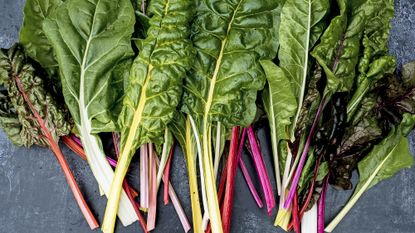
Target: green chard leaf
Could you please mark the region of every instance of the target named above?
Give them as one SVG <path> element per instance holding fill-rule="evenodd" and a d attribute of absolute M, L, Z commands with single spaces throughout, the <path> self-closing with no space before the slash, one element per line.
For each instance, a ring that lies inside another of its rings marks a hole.
<path fill-rule="evenodd" d="M 380 62 L 376 59 L 386 59 L 382 56 L 387 56 L 387 40 L 389 35 L 390 21 L 393 16 L 393 0 L 384 1 L 374 0 L 337 0 L 340 14 L 333 19 L 321 38 L 320 42 L 312 52 L 312 54 L 323 68 L 326 74 L 328 84 L 325 92 L 332 94 L 338 91 L 350 91 L 355 83 L 358 69 L 360 75 L 366 75 L 372 66 L 378 66 Z M 365 55 L 360 59 L 362 52 Z M 361 47 L 366 48 L 361 52 Z M 389 64 L 391 58 L 387 58 Z M 361 43 L 363 37 L 363 46 Z"/>
<path fill-rule="evenodd" d="M 57 76 L 59 67 L 54 54 L 52 46 L 46 36 L 42 27 L 44 21 L 57 7 L 64 2 L 61 0 L 27 0 L 23 11 L 24 13 L 24 17 L 23 24 L 20 30 L 19 40 L 25 49 L 25 51 L 30 57 L 36 61 L 52 76 Z"/>
<path fill-rule="evenodd" d="M 3 92 L 0 96 L 1 101 L 0 120 L 0 126 L 5 130 L 12 142 L 17 145 L 29 147 L 35 144 L 41 146 L 50 146 L 50 143 L 55 143 L 59 141 L 59 137 L 70 133 L 71 126 L 68 122 L 67 114 L 64 108 L 58 105 L 54 97 L 45 88 L 45 84 L 42 78 L 47 75 L 36 70 L 33 64 L 26 56 L 19 45 L 15 45 L 8 50 L 0 50 L 0 66 L 1 74 L 0 78 L 3 84 L 7 88 L 7 93 Z"/>
<path fill-rule="evenodd" d="M 284 5 L 281 12 L 281 23 L 279 33 L 279 39 L 281 45 L 278 56 L 280 64 L 279 65 L 284 71 L 287 78 L 291 83 L 291 87 L 297 101 L 296 113 L 291 126 L 291 139 L 294 139 L 294 132 L 297 126 L 298 121 L 306 92 L 307 79 L 310 69 L 310 59 L 309 54 L 314 44 L 320 36 L 322 31 L 320 23 L 327 13 L 329 8 L 329 0 L 320 1 L 314 0 L 301 1 L 291 0 L 287 0 Z"/>
<path fill-rule="evenodd" d="M 52 14 L 48 16 L 43 25 L 43 29 L 55 52 L 60 71 L 60 76 L 63 88 L 63 94 L 83 143 L 90 167 L 104 193 L 108 196 L 114 175 L 113 171 L 106 159 L 98 133 L 103 132 L 111 132 L 117 129 L 114 117 L 114 105 L 121 97 L 122 90 L 115 90 L 124 85 L 123 76 L 114 70 L 133 55 L 130 39 L 134 29 L 135 18 L 133 8 L 129 0 L 119 0 L 116 5 L 112 0 L 71 0 L 60 5 Z M 118 214 L 123 225 L 128 225 L 137 220 L 133 207 L 126 194 L 123 191 Z"/>
<path fill-rule="evenodd" d="M 202 143 L 202 152 L 204 179 L 206 185 L 207 201 L 212 228 L 212 232 L 222 232 L 222 225 L 216 191 L 211 148 L 211 127 L 219 122 L 228 130 L 234 126 L 247 126 L 253 122 L 256 114 L 256 104 L 257 92 L 263 88 L 265 83 L 265 76 L 259 61 L 274 59 L 278 47 L 277 32 L 275 28 L 278 18 L 278 2 L 267 0 L 207 0 L 205 1 L 198 1 L 197 14 L 192 26 L 192 40 L 196 49 L 196 58 L 193 62 L 192 69 L 186 79 L 183 100 L 182 111 L 190 115 L 199 125 Z"/>
<path fill-rule="evenodd" d="M 193 23 L 193 32 L 192 37 L 197 53 L 196 59 L 193 64 L 193 68 L 186 81 L 182 110 L 198 119 L 206 118 L 207 122 L 219 121 L 228 128 L 235 125 L 248 126 L 254 119 L 256 112 L 255 102 L 257 95 L 257 91 L 264 87 L 265 77 L 259 62 L 260 60 L 273 59 L 278 46 L 273 40 L 276 34 L 272 31 L 273 26 L 274 12 L 278 4 L 271 1 L 263 0 L 227 1 L 209 0 L 200 2 L 197 15 Z"/>
<path fill-rule="evenodd" d="M 150 2 L 149 10 L 153 15 L 150 21 L 151 26 L 148 31 L 148 37 L 139 42 L 139 49 L 140 53 L 133 63 L 130 74 L 128 84 L 123 102 L 123 107 L 118 121 L 121 128 L 121 146 L 122 150 L 128 149 L 126 152 L 130 157 L 141 144 L 152 142 L 158 144 L 162 144 L 164 131 L 167 125 L 171 121 L 174 112 L 180 100 L 182 89 L 182 81 L 193 59 L 191 42 L 188 39 L 190 32 L 188 25 L 192 17 L 193 3 L 185 1 L 179 1 L 169 4 L 162 0 Z"/>
<path fill-rule="evenodd" d="M 263 91 L 262 98 L 264 103 L 264 107 L 268 117 L 270 126 L 273 155 L 278 193 L 281 193 L 281 180 L 280 176 L 285 166 L 286 154 L 280 149 L 285 147 L 280 145 L 282 140 L 290 140 L 290 134 L 289 129 L 291 125 L 291 118 L 295 115 L 297 108 L 296 98 L 292 90 L 290 81 L 285 74 L 283 70 L 271 61 L 266 60 L 261 62 L 262 68 L 264 69 L 268 83 L 268 87 Z"/>
<path fill-rule="evenodd" d="M 119 162 L 115 174 L 102 228 L 104 232 L 112 232 L 115 224 L 115 213 L 118 207 L 119 194 L 122 188 L 122 184 L 132 158 L 138 148 L 145 143 L 154 143 L 161 146 L 164 139 L 163 135 L 172 118 L 181 97 L 183 79 L 193 60 L 193 51 L 190 39 L 190 32 L 189 23 L 193 16 L 194 5 L 192 1 L 182 0 L 169 1 L 163 0 L 152 0 L 148 9 L 151 16 L 146 38 L 137 42 L 139 53 L 132 65 L 123 101 L 121 112 L 118 119 L 121 134 Z"/>
<path fill-rule="evenodd" d="M 415 124 L 415 115 L 405 114 L 402 123 L 391 131 L 387 137 L 382 140 L 379 144 L 375 146 L 369 154 L 358 164 L 360 179 L 354 193 L 348 202 L 342 210 L 330 224 L 325 229 L 326 232 L 332 232 L 337 225 L 354 205 L 363 194 L 366 191 L 381 181 L 391 177 L 402 169 L 412 166 L 413 162 L 413 157 L 409 150 L 408 140 L 406 137 L 408 133 L 412 130 Z"/>

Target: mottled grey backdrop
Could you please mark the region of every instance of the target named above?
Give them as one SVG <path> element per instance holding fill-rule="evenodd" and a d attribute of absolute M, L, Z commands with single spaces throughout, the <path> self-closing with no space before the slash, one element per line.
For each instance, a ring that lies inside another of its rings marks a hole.
<path fill-rule="evenodd" d="M 0 136 L 0 233 L 86 233 L 90 231 L 79 210 L 74 200 L 63 175 L 53 155 L 49 150 L 36 147 L 29 149 L 14 147 L 1 131 Z M 401 172 L 393 178 L 378 185 L 364 195 L 337 228 L 335 232 L 340 233 L 415 233 L 415 168 Z M 232 232 L 283 232 L 272 226 L 275 215 L 268 217 L 264 209 L 259 209 L 253 201 L 239 171 L 236 178 L 236 189 Z M 399 65 L 415 59 L 415 0 L 396 0 L 396 17 L 393 22 L 392 37 L 390 43 L 391 53 L 396 55 Z M 106 199 L 99 196 L 97 186 L 86 163 L 80 159 L 63 146 L 65 155 L 73 170 L 80 186 L 98 219 L 102 220 Z M 25 0 L 0 0 L 0 47 L 8 47 L 17 41 L 19 28 L 22 22 L 22 10 Z M 186 170 L 182 153 L 177 149 L 173 163 L 172 178 L 174 186 L 190 219 L 191 214 Z M 156 232 L 183 232 L 172 205 L 163 206 L 160 201 L 159 207 Z M 341 209 L 351 192 L 341 192 L 330 189 L 328 193 L 326 216 L 328 221 Z M 271 160 L 269 151 L 270 145 L 265 139 L 265 131 L 260 131 L 261 142 L 268 166 L 268 171 L 272 174 Z M 123 233 L 142 232 L 137 223 L 124 229 L 119 223 L 116 232 Z M 135 162 L 131 178 L 133 183 L 137 184 L 137 177 L 138 169 Z M 414 140 L 410 140 L 413 148 Z"/>

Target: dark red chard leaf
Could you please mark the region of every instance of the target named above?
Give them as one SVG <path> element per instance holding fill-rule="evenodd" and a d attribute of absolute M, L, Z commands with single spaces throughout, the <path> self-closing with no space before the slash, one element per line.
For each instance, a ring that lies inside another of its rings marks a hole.
<path fill-rule="evenodd" d="M 322 77 L 322 69 L 320 65 L 316 64 L 313 72 L 314 72 L 307 86 L 308 88 L 301 111 L 298 122 L 296 132 L 296 138 L 300 138 L 311 125 L 310 119 L 314 117 L 318 108 L 318 105 L 321 99 L 321 95 L 319 91 L 319 83 Z"/>

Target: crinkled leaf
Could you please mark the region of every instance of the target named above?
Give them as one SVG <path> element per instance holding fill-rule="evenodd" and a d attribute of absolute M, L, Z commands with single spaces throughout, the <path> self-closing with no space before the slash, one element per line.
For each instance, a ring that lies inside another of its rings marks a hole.
<path fill-rule="evenodd" d="M 4 91 L 0 92 L 0 128 L 2 128 L 12 142 L 14 144 L 18 146 L 23 146 L 25 141 L 21 134 L 22 126 L 18 118 L 18 116 L 14 107 L 10 100 L 11 99 L 7 96 L 7 91 Z"/>
<path fill-rule="evenodd" d="M 306 130 L 310 127 L 312 123 L 309 119 L 313 119 L 316 114 L 321 98 L 320 91 L 319 93 L 318 83 L 322 77 L 322 67 L 316 64 L 313 74 L 309 81 L 307 85 L 308 90 L 305 96 L 303 104 L 298 121 L 295 137 L 299 137 L 304 134 Z"/>
<path fill-rule="evenodd" d="M 326 91 L 332 93 L 338 91 L 349 91 L 355 82 L 357 66 L 361 55 L 361 42 L 363 37 L 365 37 L 364 44 L 367 48 L 364 52 L 363 61 L 359 66 L 359 72 L 367 71 L 374 59 L 382 55 L 387 55 L 387 39 L 389 35 L 390 21 L 393 15 L 393 0 L 384 1 L 374 0 L 358 0 L 353 2 L 346 0 L 337 0 L 338 5 L 341 13 L 333 19 L 321 38 L 320 44 L 313 50 L 312 54 L 323 68 L 327 76 L 328 83 Z"/>
<path fill-rule="evenodd" d="M 290 139 L 289 135 L 288 126 L 290 126 L 292 122 L 292 118 L 295 114 L 296 110 L 296 98 L 291 88 L 290 80 L 284 75 L 284 71 L 276 65 L 271 61 L 261 61 L 261 64 L 265 72 L 268 83 L 268 87 L 263 94 L 264 106 L 268 115 L 268 118 L 272 127 L 271 133 L 279 140 L 276 141 L 282 140 L 286 140 Z"/>
<path fill-rule="evenodd" d="M 265 76 L 259 63 L 260 60 L 273 59 L 278 46 L 273 29 L 276 18 L 278 2 L 266 0 L 244 0 L 230 1 L 208 0 L 199 2 L 198 12 L 192 26 L 193 30 L 192 39 L 196 48 L 197 54 L 190 74 L 186 81 L 183 110 L 196 118 L 203 119 L 209 122 L 219 121 L 227 127 L 236 125 L 247 126 L 253 121 L 256 113 L 255 101 L 257 96 L 257 91 L 263 88 L 265 81 Z"/>
<path fill-rule="evenodd" d="M 66 135 L 70 132 L 71 126 L 67 120 L 67 114 L 63 108 L 57 104 L 56 99 L 45 87 L 44 81 L 45 73 L 38 71 L 24 53 L 20 46 L 16 45 L 8 50 L 0 50 L 0 68 L 2 74 L 7 74 L 7 76 L 1 76 L 2 83 L 7 89 L 7 96 L 2 95 L 1 123 L 0 124 L 4 129 L 15 144 L 29 147 L 34 144 L 48 147 L 50 136 L 57 142 L 60 136 Z"/>
<path fill-rule="evenodd" d="M 191 43 L 188 39 L 190 32 L 188 25 L 192 17 L 192 12 L 194 7 L 191 1 L 183 1 L 168 2 L 160 0 L 151 2 L 149 10 L 153 16 L 150 20 L 150 27 L 148 31 L 148 37 L 139 43 L 139 48 L 140 54 L 135 60 L 132 66 L 129 78 L 129 82 L 123 102 L 123 107 L 118 121 L 121 128 L 121 145 L 122 151 L 126 150 L 127 156 L 131 156 L 139 146 L 145 143 L 152 142 L 160 145 L 163 141 L 163 137 L 164 131 L 171 119 L 180 99 L 182 91 L 182 81 L 193 60 Z"/>
<path fill-rule="evenodd" d="M 359 77 L 357 89 L 355 91 L 352 98 L 348 104 L 348 118 L 351 119 L 358 108 L 360 102 L 367 93 L 376 82 L 385 77 L 387 77 L 394 73 L 396 67 L 396 63 L 394 58 L 389 56 L 383 56 L 373 61 L 368 69 L 367 73 L 361 73 L 360 77 Z"/>

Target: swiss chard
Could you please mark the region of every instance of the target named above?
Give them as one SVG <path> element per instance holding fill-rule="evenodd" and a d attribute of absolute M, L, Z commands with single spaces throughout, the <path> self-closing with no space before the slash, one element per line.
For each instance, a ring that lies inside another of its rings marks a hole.
<path fill-rule="evenodd" d="M 190 73 L 186 79 L 182 110 L 194 118 L 197 123 L 197 133 L 200 132 L 201 138 L 201 156 L 203 161 L 204 183 L 205 181 L 209 215 L 211 220 L 212 232 L 217 233 L 222 232 L 222 226 L 216 189 L 211 147 L 211 127 L 219 122 L 225 126 L 228 130 L 235 125 L 247 126 L 253 121 L 256 111 L 255 101 L 257 96 L 257 91 L 263 88 L 265 81 L 265 76 L 261 67 L 259 61 L 274 58 L 277 44 L 275 40 L 274 23 L 275 13 L 278 3 L 264 0 L 244 0 L 230 1 L 208 0 L 206 1 L 198 1 L 197 15 L 193 23 L 192 38 L 197 54 Z"/>
<path fill-rule="evenodd" d="M 360 178 L 359 182 L 352 196 L 349 201 L 342 210 L 325 229 L 326 232 L 332 232 L 337 225 L 354 205 L 363 194 L 366 191 L 381 181 L 389 178 L 402 169 L 412 166 L 413 162 L 413 157 L 409 150 L 408 140 L 406 137 L 408 133 L 412 130 L 415 124 L 415 117 L 409 114 L 405 114 L 402 123 L 391 131 L 388 136 L 381 141 L 378 145 L 374 146 L 373 150 L 361 161 L 360 161 L 358 166 Z"/>
<path fill-rule="evenodd" d="M 90 1 L 76 0 L 71 0 L 60 5 L 52 14 L 48 16 L 43 25 L 43 29 L 53 48 L 58 63 L 65 101 L 70 111 L 81 139 L 92 171 L 100 187 L 108 197 L 110 190 L 111 182 L 114 176 L 113 170 L 106 159 L 98 133 L 103 132 L 113 132 L 116 128 L 116 122 L 113 117 L 116 113 L 116 104 L 122 92 L 124 74 L 115 73 L 117 66 L 134 55 L 129 41 L 134 28 L 134 12 L 129 0 L 120 0 L 115 6 L 112 0 L 94 0 Z M 118 214 L 123 225 L 128 225 L 137 220 L 134 209 L 125 192 L 123 191 Z"/>
<path fill-rule="evenodd" d="M 150 2 L 149 10 L 150 20 L 146 38 L 137 42 L 140 53 L 134 61 L 131 70 L 123 102 L 122 109 L 118 121 L 121 133 L 120 154 L 119 163 L 116 169 L 107 206 L 102 229 L 106 232 L 113 232 L 115 224 L 115 214 L 117 210 L 122 187 L 122 182 L 125 176 L 132 158 L 138 148 L 143 144 L 152 142 L 158 145 L 162 143 L 165 130 L 180 100 L 182 89 L 182 80 L 192 61 L 192 45 L 188 39 L 190 31 L 187 26 L 192 17 L 193 5 L 192 1 L 181 0 L 177 1 L 154 0 Z"/>
<path fill-rule="evenodd" d="M 56 102 L 56 99 L 46 87 L 44 80 L 46 75 L 42 70 L 28 59 L 19 45 L 16 45 L 8 50 L 0 50 L 0 82 L 7 89 L 0 93 L 0 127 L 3 128 L 13 143 L 17 145 L 29 147 L 33 145 L 45 146 L 50 148 L 55 155 L 62 169 L 75 198 L 79 206 L 91 229 L 100 227 L 88 206 L 65 159 L 61 150 L 58 145 L 59 137 L 70 133 L 71 125 L 68 121 L 66 109 Z"/>

